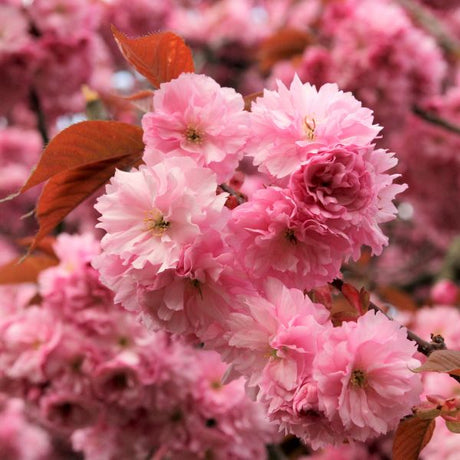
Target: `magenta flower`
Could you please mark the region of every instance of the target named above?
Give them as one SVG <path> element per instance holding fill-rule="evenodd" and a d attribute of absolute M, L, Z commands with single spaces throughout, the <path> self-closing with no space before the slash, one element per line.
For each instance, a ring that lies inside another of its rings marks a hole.
<path fill-rule="evenodd" d="M 396 195 L 405 189 L 404 185 L 394 184 L 393 180 L 399 176 L 386 173 L 397 162 L 393 155 L 381 149 L 376 150 L 370 145 L 362 147 L 351 145 L 349 146 L 340 146 L 330 149 L 321 149 L 305 161 L 291 176 L 289 186 L 296 202 L 304 211 L 335 232 L 346 234 L 354 257 L 359 257 L 361 245 L 368 244 L 376 254 L 380 254 L 387 240 L 378 224 L 394 219 L 396 208 L 392 201 Z"/>

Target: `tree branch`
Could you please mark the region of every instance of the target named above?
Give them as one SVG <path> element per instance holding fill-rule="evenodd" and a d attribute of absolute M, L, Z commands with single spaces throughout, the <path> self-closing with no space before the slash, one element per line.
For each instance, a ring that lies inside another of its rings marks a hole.
<path fill-rule="evenodd" d="M 419 3 L 412 0 L 398 0 L 400 4 L 412 18 L 414 22 L 435 38 L 441 48 L 443 48 L 446 53 L 456 60 L 460 57 L 460 42 L 451 36 L 439 19 L 425 8 L 422 7 Z"/>
<path fill-rule="evenodd" d="M 30 91 L 29 96 L 30 104 L 32 111 L 36 114 L 38 131 L 39 131 L 43 141 L 45 147 L 49 142 L 49 138 L 47 130 L 45 117 L 41 106 L 40 99 L 34 87 Z"/>
<path fill-rule="evenodd" d="M 453 123 L 443 118 L 432 112 L 427 111 L 417 106 L 413 106 L 412 110 L 414 114 L 415 114 L 424 120 L 431 123 L 439 126 L 447 130 L 456 134 L 460 134 L 460 126 Z"/>
<path fill-rule="evenodd" d="M 223 191 L 228 193 L 236 198 L 239 205 L 247 201 L 245 195 L 235 190 L 231 187 L 228 185 L 224 183 L 223 183 L 218 186 L 223 190 Z"/>
<path fill-rule="evenodd" d="M 417 350 L 426 356 L 428 356 L 434 351 L 439 350 L 443 350 L 447 349 L 443 337 L 439 335 L 432 335 L 432 341 L 428 342 L 423 339 L 417 335 L 413 332 L 406 328 L 407 330 L 407 335 L 408 339 L 417 343 Z M 343 280 L 339 279 L 334 279 L 330 284 L 334 287 L 341 293 L 344 284 Z M 369 301 L 369 308 L 375 311 L 383 313 L 389 320 L 394 320 L 386 314 L 382 309 L 373 303 Z M 447 374 L 451 377 L 460 383 L 460 377 L 452 374 Z"/>
<path fill-rule="evenodd" d="M 443 338 L 442 340 L 436 337 L 436 341 L 428 342 L 423 339 L 411 331 L 407 329 L 407 333 L 409 340 L 416 342 L 418 347 L 418 351 L 423 354 L 427 356 L 431 353 L 436 350 L 446 349 Z M 334 287 L 339 291 L 342 292 L 342 288 L 344 284 L 343 280 L 339 279 L 336 279 L 330 283 Z M 386 314 L 382 309 L 373 303 L 369 301 L 369 308 L 372 310 L 377 311 L 382 313 L 391 320 L 394 320 Z"/>

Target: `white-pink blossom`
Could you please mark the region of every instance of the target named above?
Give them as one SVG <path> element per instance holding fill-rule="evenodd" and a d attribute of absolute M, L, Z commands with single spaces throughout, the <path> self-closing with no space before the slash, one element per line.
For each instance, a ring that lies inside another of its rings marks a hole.
<path fill-rule="evenodd" d="M 350 93 L 344 93 L 334 84 L 325 84 L 319 90 L 307 83 L 303 84 L 296 74 L 289 88 L 279 81 L 277 91 L 265 90 L 263 97 L 259 98 L 252 104 L 251 119 L 251 136 L 247 151 L 261 171 L 270 174 L 278 179 L 284 178 L 296 170 L 301 163 L 322 148 L 332 148 L 338 145 L 354 145 L 365 146 L 372 142 L 381 128 L 373 124 L 372 110 L 366 108 Z"/>
<path fill-rule="evenodd" d="M 216 173 L 218 182 L 224 182 L 230 179 L 242 156 L 248 133 L 248 113 L 244 111 L 244 102 L 242 96 L 233 89 L 220 87 L 212 78 L 204 75 L 183 73 L 176 79 L 161 85 L 154 95 L 154 111 L 144 115 L 142 122 L 146 147 L 144 158 L 147 165 L 153 165 L 170 156 L 185 156 L 194 158 L 200 166 L 206 166 Z"/>
<path fill-rule="evenodd" d="M 214 174 L 207 169 L 198 166 L 192 159 L 171 157 L 151 167 L 142 166 L 137 170 L 129 172 L 118 171 L 107 186 L 105 195 L 100 197 L 95 207 L 101 214 L 99 226 L 107 232 L 100 242 L 104 251 L 120 256 L 124 262 L 135 268 L 143 268 L 147 262 L 156 267 L 159 272 L 176 267 L 182 247 L 190 243 L 206 229 L 218 221 L 223 211 L 226 194 L 216 195 L 217 182 Z"/>
<path fill-rule="evenodd" d="M 387 318 L 383 314 L 370 311 L 355 322 L 347 322 L 323 335 L 323 344 L 313 363 L 313 375 L 318 385 L 318 404 L 321 411 L 332 421 L 343 423 L 343 440 L 348 438 L 364 441 L 369 438 L 386 433 L 395 428 L 401 418 L 411 413 L 411 408 L 418 403 L 421 390 L 420 376 L 411 371 L 421 363 L 413 357 L 416 350 L 415 344 L 407 339 L 405 328 Z"/>

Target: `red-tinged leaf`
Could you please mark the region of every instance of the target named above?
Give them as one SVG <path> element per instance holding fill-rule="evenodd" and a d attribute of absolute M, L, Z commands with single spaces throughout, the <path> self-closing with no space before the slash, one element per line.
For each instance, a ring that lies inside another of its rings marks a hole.
<path fill-rule="evenodd" d="M 154 91 L 148 90 L 144 90 L 123 98 L 125 100 L 129 102 L 137 108 L 143 112 L 149 112 L 153 110 L 153 99 Z"/>
<path fill-rule="evenodd" d="M 261 91 L 262 92 L 257 92 L 249 94 L 245 96 L 244 97 L 244 110 L 249 111 L 251 111 L 251 106 L 253 101 L 260 97 L 263 97 L 263 92 Z"/>
<path fill-rule="evenodd" d="M 54 250 L 54 245 L 56 241 L 56 238 L 49 236 L 42 239 L 35 247 L 35 249 L 44 253 L 52 257 L 58 258 Z M 34 237 L 26 237 L 16 241 L 17 244 L 25 248 L 30 247 L 34 240 Z"/>
<path fill-rule="evenodd" d="M 112 32 L 121 52 L 126 60 L 141 74 L 149 80 L 154 87 L 158 88 L 161 83 L 166 82 L 178 77 L 181 73 L 188 72 L 194 72 L 194 65 L 191 50 L 185 43 L 182 38 L 171 32 L 159 32 L 136 38 L 129 38 L 112 25 Z"/>
<path fill-rule="evenodd" d="M 21 193 L 47 180 L 56 175 L 68 170 L 109 159 L 122 157 L 143 150 L 144 146 L 142 140 L 143 130 L 137 126 L 115 121 L 85 121 L 70 126 L 55 136 L 44 150 L 37 166 L 20 191 Z"/>
<path fill-rule="evenodd" d="M 326 285 L 313 289 L 310 294 L 310 297 L 313 302 L 320 303 L 326 307 L 327 309 L 331 311 L 333 306 L 332 296 L 331 289 L 329 285 Z"/>
<path fill-rule="evenodd" d="M 393 460 L 417 460 L 421 451 L 428 443 L 432 437 L 435 426 L 435 419 L 431 419 L 426 420 L 413 416 L 400 422 L 396 432 L 393 444 L 393 449 L 392 456 Z"/>
<path fill-rule="evenodd" d="M 367 312 L 369 305 L 369 296 L 367 292 L 362 288 L 360 292 L 353 286 L 347 283 L 343 283 L 341 290 L 342 293 L 345 297 L 356 310 L 360 316 Z"/>
<path fill-rule="evenodd" d="M 301 56 L 305 49 L 312 41 L 312 36 L 306 32 L 296 29 L 286 28 L 278 31 L 273 35 L 264 41 L 259 52 L 259 64 L 262 72 L 268 72 L 278 61 L 291 59 L 297 56 Z"/>
<path fill-rule="evenodd" d="M 58 264 L 58 259 L 43 253 L 44 254 L 33 254 L 26 258 L 18 258 L 0 267 L 0 285 L 7 284 L 13 284 L 29 282 L 36 282 L 37 279 L 40 272 L 45 269 Z"/>
<path fill-rule="evenodd" d="M 332 307 L 330 311 L 331 316 L 331 320 L 334 326 L 334 327 L 338 327 L 344 322 L 351 321 L 355 321 L 358 319 L 359 315 L 355 307 L 350 304 L 344 297 L 340 295 L 333 298 Z"/>
<path fill-rule="evenodd" d="M 63 172 L 54 176 L 46 183 L 38 202 L 36 210 L 36 215 L 39 225 L 39 230 L 32 243 L 30 250 L 34 249 L 40 241 L 62 221 L 67 215 L 71 211 L 112 177 L 116 168 L 123 169 L 138 165 L 141 161 L 142 150 L 131 154 L 94 163 Z"/>
<path fill-rule="evenodd" d="M 453 375 L 460 376 L 460 351 L 452 350 L 436 350 L 430 354 L 424 364 L 418 368 L 413 371 L 416 372 L 425 372 L 429 371 L 434 372 L 448 373 Z"/>
<path fill-rule="evenodd" d="M 359 293 L 359 300 L 362 310 L 362 314 L 366 313 L 369 309 L 370 303 L 370 294 L 368 291 L 363 288 L 362 287 Z"/>
<path fill-rule="evenodd" d="M 460 422 L 454 421 L 446 421 L 446 426 L 449 430 L 450 431 L 454 433 L 460 433 Z"/>
<path fill-rule="evenodd" d="M 418 308 L 412 297 L 403 291 L 395 287 L 389 286 L 379 286 L 377 291 L 379 295 L 383 299 L 387 302 L 394 306 L 399 310 L 406 311 L 414 311 Z"/>

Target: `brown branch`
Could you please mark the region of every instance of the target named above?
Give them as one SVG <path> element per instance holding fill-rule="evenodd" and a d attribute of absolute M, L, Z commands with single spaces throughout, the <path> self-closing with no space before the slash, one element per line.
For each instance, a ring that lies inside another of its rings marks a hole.
<path fill-rule="evenodd" d="M 417 343 L 417 350 L 426 356 L 428 356 L 434 351 L 439 350 L 443 350 L 447 349 L 443 337 L 439 335 L 432 335 L 432 341 L 428 342 L 423 339 L 417 335 L 413 332 L 406 328 L 407 334 L 408 339 Z M 329 284 L 335 287 L 341 293 L 344 284 L 343 280 L 339 279 L 335 279 Z M 393 320 L 393 318 L 389 317 L 386 312 L 372 302 L 369 302 L 369 308 L 375 311 L 383 313 L 388 319 Z M 452 374 L 447 374 L 451 377 L 460 383 L 460 377 Z"/>
<path fill-rule="evenodd" d="M 431 353 L 436 350 L 445 349 L 446 347 L 442 340 L 442 343 L 436 342 L 428 342 L 423 339 L 411 331 L 407 329 L 408 333 L 407 333 L 409 340 L 416 342 L 418 347 L 418 351 L 423 354 L 427 356 Z M 375 311 L 383 313 L 385 316 L 391 320 L 394 320 L 388 316 L 386 312 L 372 302 L 369 302 L 369 308 Z M 336 279 L 330 283 L 334 287 L 339 291 L 342 292 L 342 288 L 344 283 L 342 279 Z"/>
<path fill-rule="evenodd" d="M 227 184 L 224 183 L 219 185 L 219 186 L 223 191 L 228 193 L 232 196 L 233 196 L 237 199 L 238 205 L 245 203 L 247 199 L 244 194 L 235 190 Z"/>
<path fill-rule="evenodd" d="M 453 57 L 456 61 L 460 56 L 460 42 L 451 36 L 439 19 L 425 8 L 413 0 L 398 0 L 400 5 L 406 10 L 415 23 L 435 38 L 439 45 L 448 55 Z"/>
<path fill-rule="evenodd" d="M 432 112 L 427 111 L 417 106 L 413 106 L 412 110 L 414 114 L 415 114 L 424 120 L 431 123 L 436 125 L 456 134 L 460 134 L 460 126 L 453 123 L 443 118 Z"/>
<path fill-rule="evenodd" d="M 42 108 L 39 97 L 35 89 L 36 88 L 31 88 L 29 95 L 30 106 L 32 110 L 35 114 L 37 119 L 37 128 L 42 138 L 45 147 L 49 142 L 49 138 L 47 130 L 45 117 Z"/>

